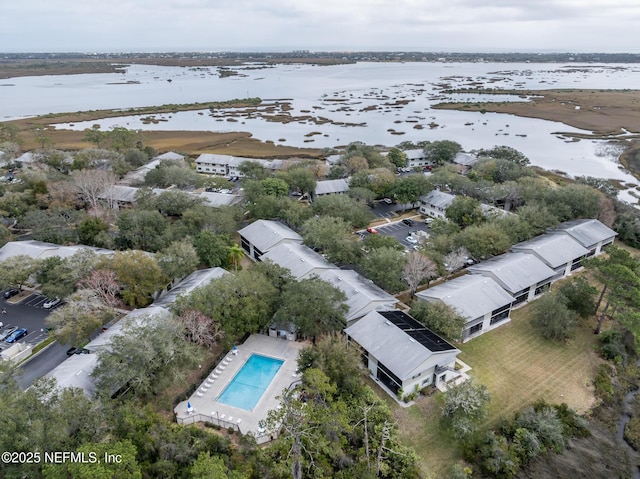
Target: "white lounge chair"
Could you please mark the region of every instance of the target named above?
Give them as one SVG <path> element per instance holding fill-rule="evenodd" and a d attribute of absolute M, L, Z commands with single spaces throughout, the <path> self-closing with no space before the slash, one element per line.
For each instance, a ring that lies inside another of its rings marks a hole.
<path fill-rule="evenodd" d="M 234 359 L 233 358 L 232 356 L 229 356 L 225 358 L 225 361 L 230 362 Z"/>
<path fill-rule="evenodd" d="M 197 396 L 202 397 L 205 395 L 201 392 L 199 390 L 196 394 Z"/>
<path fill-rule="evenodd" d="M 238 418 L 237 420 L 237 424 L 240 424 L 242 422 L 242 418 Z"/>
<path fill-rule="evenodd" d="M 208 391 L 208 388 L 204 387 L 201 387 L 200 390 L 200 392 L 205 393 Z"/>
<path fill-rule="evenodd" d="M 233 416 L 229 416 L 229 419 L 228 417 L 227 421 L 232 422 L 233 420 Z"/>
<path fill-rule="evenodd" d="M 219 417 L 221 420 L 224 420 L 225 416 L 225 414 L 220 414 Z"/>
<path fill-rule="evenodd" d="M 222 365 L 219 365 L 218 368 L 222 370 L 226 369 L 226 366 Z"/>
<path fill-rule="evenodd" d="M 215 371 L 215 373 L 219 375 L 220 374 L 222 374 L 222 370 L 219 369 L 221 368 L 217 368 Z"/>
<path fill-rule="evenodd" d="M 214 380 L 219 378 L 219 376 L 217 374 L 213 373 L 209 376 L 210 380 Z"/>

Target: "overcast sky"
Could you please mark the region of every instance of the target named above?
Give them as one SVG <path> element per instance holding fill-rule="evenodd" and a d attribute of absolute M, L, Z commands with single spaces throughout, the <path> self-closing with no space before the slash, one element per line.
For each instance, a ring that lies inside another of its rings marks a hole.
<path fill-rule="evenodd" d="M 337 50 L 498 51 L 640 52 L 640 0 L 0 0 L 0 52 L 99 51 L 194 51 Z"/>

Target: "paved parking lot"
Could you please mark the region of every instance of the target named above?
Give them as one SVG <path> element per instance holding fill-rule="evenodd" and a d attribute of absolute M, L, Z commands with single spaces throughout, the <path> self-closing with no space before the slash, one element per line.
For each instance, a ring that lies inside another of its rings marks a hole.
<path fill-rule="evenodd" d="M 424 217 L 417 215 L 410 220 L 414 223 L 409 225 L 400 220 L 392 222 L 388 224 L 382 225 L 375 227 L 375 230 L 381 235 L 393 237 L 403 245 L 408 250 L 418 243 L 407 242 L 407 237 L 411 235 L 411 233 L 421 231 L 429 234 L 429 227 L 424 222 Z M 366 231 L 362 231 L 361 235 L 367 235 Z M 420 238 L 420 235 L 415 235 L 416 238 Z"/>
<path fill-rule="evenodd" d="M 421 217 L 418 216 L 412 219 L 413 223 L 411 226 L 406 224 L 401 221 L 395 222 L 387 225 L 383 225 L 375 228 L 378 232 L 380 234 L 393 237 L 408 249 L 413 247 L 415 243 L 409 242 L 406 238 L 411 235 L 412 232 L 423 231 L 428 234 L 429 228 Z M 416 235 L 416 239 L 421 236 Z"/>
<path fill-rule="evenodd" d="M 18 328 L 26 328 L 28 331 L 28 335 L 18 341 L 28 343 L 33 345 L 37 344 L 46 338 L 45 323 L 45 319 L 51 310 L 42 309 L 42 305 L 49 299 L 40 294 L 33 293 L 16 304 L 7 300 L 0 296 L 0 306 L 6 310 L 6 314 L 1 315 L 0 320 L 4 324 L 4 328 L 14 326 Z M 12 346 L 4 342 L 0 342 L 0 349 L 5 349 Z"/>

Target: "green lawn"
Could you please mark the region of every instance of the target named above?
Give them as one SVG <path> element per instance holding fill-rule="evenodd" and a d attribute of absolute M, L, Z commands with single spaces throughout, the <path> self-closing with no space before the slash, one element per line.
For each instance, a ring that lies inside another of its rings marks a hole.
<path fill-rule="evenodd" d="M 544 399 L 551 403 L 566 403 L 582 414 L 594 404 L 593 388 L 591 384 L 600 360 L 596 352 L 597 337 L 592 333 L 595 319 L 581 322 L 574 338 L 566 343 L 546 341 L 531 325 L 531 311 L 535 301 L 511 313 L 512 321 L 467 343 L 458 346 L 461 350 L 460 359 L 472 367 L 471 376 L 488 387 L 491 399 L 486 425 L 494 424 L 500 417 L 506 417 L 539 399 Z M 424 471 L 444 478 L 450 466 L 461 459 L 460 448 L 448 433 L 439 430 L 440 410 L 438 395 L 428 398 L 421 397 L 413 407 L 405 409 L 392 402 L 403 441 L 414 448 L 420 457 Z"/>

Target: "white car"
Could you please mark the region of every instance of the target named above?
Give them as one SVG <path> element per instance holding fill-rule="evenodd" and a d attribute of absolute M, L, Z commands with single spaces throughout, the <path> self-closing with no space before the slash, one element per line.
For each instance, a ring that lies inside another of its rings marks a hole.
<path fill-rule="evenodd" d="M 61 299 L 59 298 L 55 298 L 44 303 L 42 307 L 45 309 L 50 309 L 54 307 L 60 303 L 61 301 Z"/>
<path fill-rule="evenodd" d="M 407 242 L 414 245 L 418 243 L 418 240 L 412 236 L 407 236 L 406 239 Z"/>

